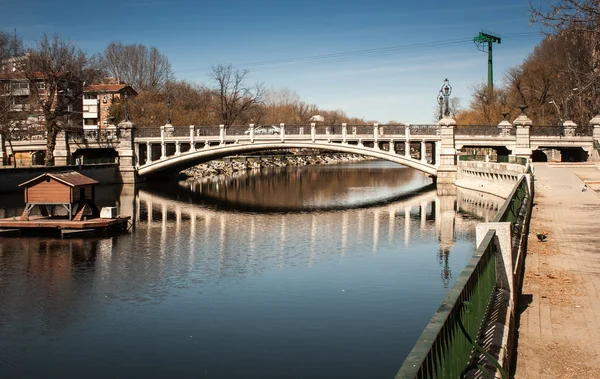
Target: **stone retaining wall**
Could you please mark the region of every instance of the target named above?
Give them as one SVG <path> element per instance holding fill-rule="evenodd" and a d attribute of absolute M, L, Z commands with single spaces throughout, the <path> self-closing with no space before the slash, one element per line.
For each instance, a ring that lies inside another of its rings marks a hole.
<path fill-rule="evenodd" d="M 505 198 L 508 196 L 521 176 L 527 172 L 528 166 L 518 165 L 520 164 L 500 163 L 469 161 L 459 161 L 457 168 L 457 178 L 455 185 L 462 188 L 472 189 L 478 191 L 491 194 Z"/>

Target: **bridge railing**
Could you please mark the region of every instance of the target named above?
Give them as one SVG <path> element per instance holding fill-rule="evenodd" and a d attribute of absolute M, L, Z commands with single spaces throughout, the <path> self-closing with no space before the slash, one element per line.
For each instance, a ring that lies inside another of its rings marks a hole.
<path fill-rule="evenodd" d="M 543 136 L 560 137 L 564 136 L 564 127 L 555 125 L 553 126 L 530 126 L 530 136 Z"/>
<path fill-rule="evenodd" d="M 455 135 L 468 136 L 498 136 L 502 134 L 504 130 L 495 125 L 456 125 L 454 129 Z M 514 136 L 514 128 L 509 129 Z"/>
<path fill-rule="evenodd" d="M 439 126 L 435 124 L 419 124 L 415 125 L 410 125 L 410 134 L 413 135 L 437 135 L 439 130 Z"/>
<path fill-rule="evenodd" d="M 481 349 L 478 342 L 485 328 L 490 311 L 502 274 L 496 270 L 496 260 L 501 254 L 497 237 L 494 230 L 489 230 L 444 300 L 421 335 L 419 339 L 396 375 L 397 379 L 415 378 L 424 379 L 451 378 L 463 378 L 471 370 L 481 368 L 471 363 L 481 358 L 480 349 L 475 355 L 477 348 Z M 513 243 L 525 240 L 528 230 L 526 223 L 530 214 L 531 204 L 531 195 L 526 177 L 522 176 L 496 216 L 493 222 L 510 222 L 513 230 Z M 513 266 L 519 258 L 512 252 Z M 494 360 L 491 364 L 498 365 Z"/>
<path fill-rule="evenodd" d="M 496 256 L 498 248 L 494 231 L 489 231 L 461 274 L 425 329 L 411 352 L 404 362 L 397 375 L 396 379 L 416 378 L 423 379 L 446 378 L 460 378 L 469 363 L 473 349 L 470 339 L 477 339 L 483 321 L 491 298 L 496 288 Z"/>
<path fill-rule="evenodd" d="M 149 138 L 160 137 L 161 135 L 161 131 L 159 127 L 137 127 L 135 130 L 135 135 L 136 137 L 145 138 Z"/>

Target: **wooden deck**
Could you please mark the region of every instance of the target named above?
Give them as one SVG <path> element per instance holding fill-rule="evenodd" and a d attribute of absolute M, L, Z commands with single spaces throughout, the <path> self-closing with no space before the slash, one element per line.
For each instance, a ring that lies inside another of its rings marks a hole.
<path fill-rule="evenodd" d="M 125 231 L 130 217 L 119 217 L 111 219 L 96 218 L 78 221 L 71 221 L 65 218 L 42 216 L 30 216 L 28 220 L 21 220 L 17 217 L 13 218 L 6 218 L 0 219 L 0 228 L 5 229 L 90 229 L 103 229 L 107 228 L 112 229 L 119 229 L 120 226 Z"/>

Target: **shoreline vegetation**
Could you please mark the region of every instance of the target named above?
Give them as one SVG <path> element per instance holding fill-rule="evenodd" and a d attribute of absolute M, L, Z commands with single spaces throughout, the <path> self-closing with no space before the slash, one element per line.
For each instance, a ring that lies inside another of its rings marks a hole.
<path fill-rule="evenodd" d="M 200 164 L 185 170 L 181 171 L 182 175 L 188 178 L 208 180 L 230 176 L 238 173 L 265 168 L 275 167 L 298 166 L 329 164 L 364 161 L 372 158 L 358 154 L 336 153 L 319 153 L 315 154 L 309 154 L 297 155 L 293 154 L 236 156 L 208 162 Z"/>

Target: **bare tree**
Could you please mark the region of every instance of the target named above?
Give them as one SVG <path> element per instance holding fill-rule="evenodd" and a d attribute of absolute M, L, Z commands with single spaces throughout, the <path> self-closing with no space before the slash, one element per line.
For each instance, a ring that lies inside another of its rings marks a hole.
<path fill-rule="evenodd" d="M 52 165 L 57 134 L 61 130 L 67 130 L 71 127 L 80 127 L 76 124 L 72 125 L 72 121 L 81 117 L 81 110 L 83 87 L 83 82 L 92 71 L 87 68 L 88 61 L 86 54 L 76 46 L 55 34 L 51 39 L 45 34 L 35 48 L 28 49 L 28 55 L 23 72 L 29 83 L 29 88 L 32 105 L 43 113 L 47 138 L 46 165 Z"/>
<path fill-rule="evenodd" d="M 547 0 L 545 6 L 534 6 L 530 1 L 530 17 L 532 22 L 541 24 L 545 31 L 551 34 L 556 34 L 562 30 L 571 29 L 587 31 L 600 37 L 600 8 L 598 0 Z"/>
<path fill-rule="evenodd" d="M 12 140 L 22 129 L 27 114 L 24 108 L 28 104 L 15 104 L 15 96 L 16 86 L 12 84 L 13 80 L 20 75 L 14 71 L 23 57 L 23 48 L 22 41 L 15 36 L 0 31 L 0 75 L 2 76 L 0 82 L 0 135 L 4 141 L 8 142 L 12 152 Z M 1 147 L 6 157 L 6 145 L 3 143 Z M 16 168 L 16 160 L 13 159 L 13 164 Z"/>
<path fill-rule="evenodd" d="M 170 63 L 167 57 L 159 52 L 155 46 L 149 48 L 144 45 L 138 44 L 125 45 L 119 42 L 111 42 L 106 48 L 102 57 L 102 64 L 109 74 L 131 85 L 138 91 L 159 90 L 163 89 L 167 84 L 173 75 Z"/>
<path fill-rule="evenodd" d="M 264 89 L 263 84 L 257 83 L 252 86 L 246 86 L 244 80 L 249 70 L 237 70 L 231 65 L 226 66 L 220 65 L 216 66 L 212 66 L 208 76 L 212 79 L 214 85 L 212 91 L 217 100 L 216 108 L 220 117 L 220 121 L 227 126 L 231 126 L 246 113 L 256 106 L 262 104 Z"/>

